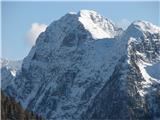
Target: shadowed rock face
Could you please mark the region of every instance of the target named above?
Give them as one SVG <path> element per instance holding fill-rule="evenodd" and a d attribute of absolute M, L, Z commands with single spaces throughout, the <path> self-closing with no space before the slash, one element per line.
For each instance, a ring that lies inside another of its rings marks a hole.
<path fill-rule="evenodd" d="M 54 22 L 47 28 L 45 32 L 41 34 L 37 40 L 36 45 L 31 50 L 28 56 L 23 61 L 21 70 L 13 80 L 13 84 L 6 86 L 5 91 L 6 94 L 14 98 L 22 103 L 23 107 L 27 108 L 29 111 L 33 111 L 47 119 L 63 120 L 64 119 L 70 120 L 81 119 L 87 120 L 94 119 L 109 119 L 113 120 L 118 119 L 150 119 L 159 118 L 160 104 L 159 100 L 160 90 L 158 79 L 147 76 L 144 75 L 148 74 L 145 70 L 147 65 L 160 63 L 160 48 L 159 33 L 158 28 L 149 23 L 141 21 L 132 23 L 127 30 L 123 32 L 111 23 L 97 13 L 92 11 L 83 11 L 82 13 L 74 14 L 67 14 L 59 20 Z M 103 31 L 103 36 L 99 36 L 99 34 L 95 32 L 95 28 Z M 98 26 L 94 27 L 87 24 L 91 23 Z"/>
<path fill-rule="evenodd" d="M 62 45 L 66 46 L 71 47 L 75 45 L 76 35 L 74 33 L 70 33 L 69 35 L 64 38 Z"/>
<path fill-rule="evenodd" d="M 89 119 L 112 119 L 110 120 L 119 119 L 149 119 L 151 118 L 151 114 L 150 114 L 148 109 L 148 105 L 144 99 L 145 98 L 142 98 L 138 92 L 138 90 L 142 87 L 140 83 L 144 80 L 139 73 L 139 70 L 129 65 L 125 65 L 124 66 L 125 62 L 123 57 L 124 60 L 120 61 L 118 65 L 116 66 L 115 70 L 109 80 L 104 86 L 99 93 L 95 98 L 92 104 L 88 109 L 82 116 L 82 119 L 88 118 Z"/>

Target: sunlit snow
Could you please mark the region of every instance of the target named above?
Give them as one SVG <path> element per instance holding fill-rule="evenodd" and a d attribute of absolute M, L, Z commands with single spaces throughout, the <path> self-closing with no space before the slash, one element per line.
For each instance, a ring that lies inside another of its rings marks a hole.
<path fill-rule="evenodd" d="M 101 16 L 101 15 L 94 11 L 85 10 L 81 10 L 79 14 L 80 14 L 79 21 L 84 25 L 85 29 L 89 31 L 92 35 L 93 38 L 96 39 L 109 38 L 113 38 L 115 34 L 115 31 L 113 25 L 109 22 L 111 21 L 108 21 Z"/>

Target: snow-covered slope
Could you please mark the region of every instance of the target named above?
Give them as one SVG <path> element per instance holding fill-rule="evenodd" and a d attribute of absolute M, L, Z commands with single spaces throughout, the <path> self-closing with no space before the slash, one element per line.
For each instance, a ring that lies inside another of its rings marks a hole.
<path fill-rule="evenodd" d="M 91 33 L 93 38 L 95 39 L 110 38 L 115 38 L 113 37 L 118 36 L 119 32 L 120 34 L 121 29 L 117 27 L 112 23 L 108 20 L 107 20 L 102 16 L 98 13 L 94 11 L 88 10 L 82 10 L 78 13 L 79 15 L 79 21 L 84 25 L 85 29 L 86 29 Z"/>
<path fill-rule="evenodd" d="M 69 13 L 58 20 L 53 22 L 47 28 L 45 32 L 41 33 L 36 42 L 36 44 L 31 50 L 27 57 L 23 61 L 21 71 L 16 76 L 14 80 L 14 85 L 8 85 L 5 89 L 6 94 L 21 102 L 24 107 L 31 111 L 33 111 L 47 119 L 63 120 L 64 119 L 70 120 L 81 119 L 109 119 L 113 120 L 118 119 L 151 119 L 160 117 L 160 102 L 158 101 L 159 97 L 160 89 L 158 72 L 153 70 L 160 67 L 154 67 L 160 63 L 160 51 L 159 28 L 146 21 L 136 21 L 131 24 L 126 31 L 123 31 L 101 15 L 94 11 L 86 10 L 82 10 L 77 13 Z"/>

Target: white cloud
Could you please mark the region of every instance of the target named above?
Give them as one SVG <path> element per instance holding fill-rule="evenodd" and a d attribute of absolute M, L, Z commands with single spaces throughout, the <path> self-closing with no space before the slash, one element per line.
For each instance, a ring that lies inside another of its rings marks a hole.
<path fill-rule="evenodd" d="M 31 25 L 31 27 L 28 32 L 27 34 L 27 38 L 30 44 L 33 45 L 35 44 L 36 40 L 40 33 L 45 31 L 47 26 L 46 24 L 34 23 Z"/>
<path fill-rule="evenodd" d="M 118 26 L 124 29 L 126 29 L 131 23 L 129 20 L 124 18 L 125 19 L 122 19 L 118 22 L 117 23 Z"/>

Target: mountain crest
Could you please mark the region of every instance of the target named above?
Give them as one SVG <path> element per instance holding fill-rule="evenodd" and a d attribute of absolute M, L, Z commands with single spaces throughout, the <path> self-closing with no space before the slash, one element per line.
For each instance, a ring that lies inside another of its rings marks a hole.
<path fill-rule="evenodd" d="M 145 20 L 141 21 L 143 20 L 139 20 L 135 21 L 131 24 L 133 25 L 137 28 L 140 28 L 138 29 L 144 32 L 156 33 L 160 33 L 160 28 L 147 21 L 143 21 Z"/>
<path fill-rule="evenodd" d="M 139 37 L 146 37 L 150 34 L 153 34 L 151 35 L 155 34 L 159 34 L 160 37 L 160 28 L 147 21 L 138 20 L 133 22 L 132 23 L 129 27 L 128 27 L 126 32 L 131 36 L 138 38 Z"/>
<path fill-rule="evenodd" d="M 98 13 L 94 11 L 90 10 L 82 10 L 78 13 L 79 17 L 79 21 L 82 23 L 85 28 L 86 29 L 91 33 L 93 38 L 96 39 L 110 38 L 114 38 L 116 35 L 117 37 L 120 32 L 120 29 L 116 26 L 110 21 L 105 18 Z"/>

